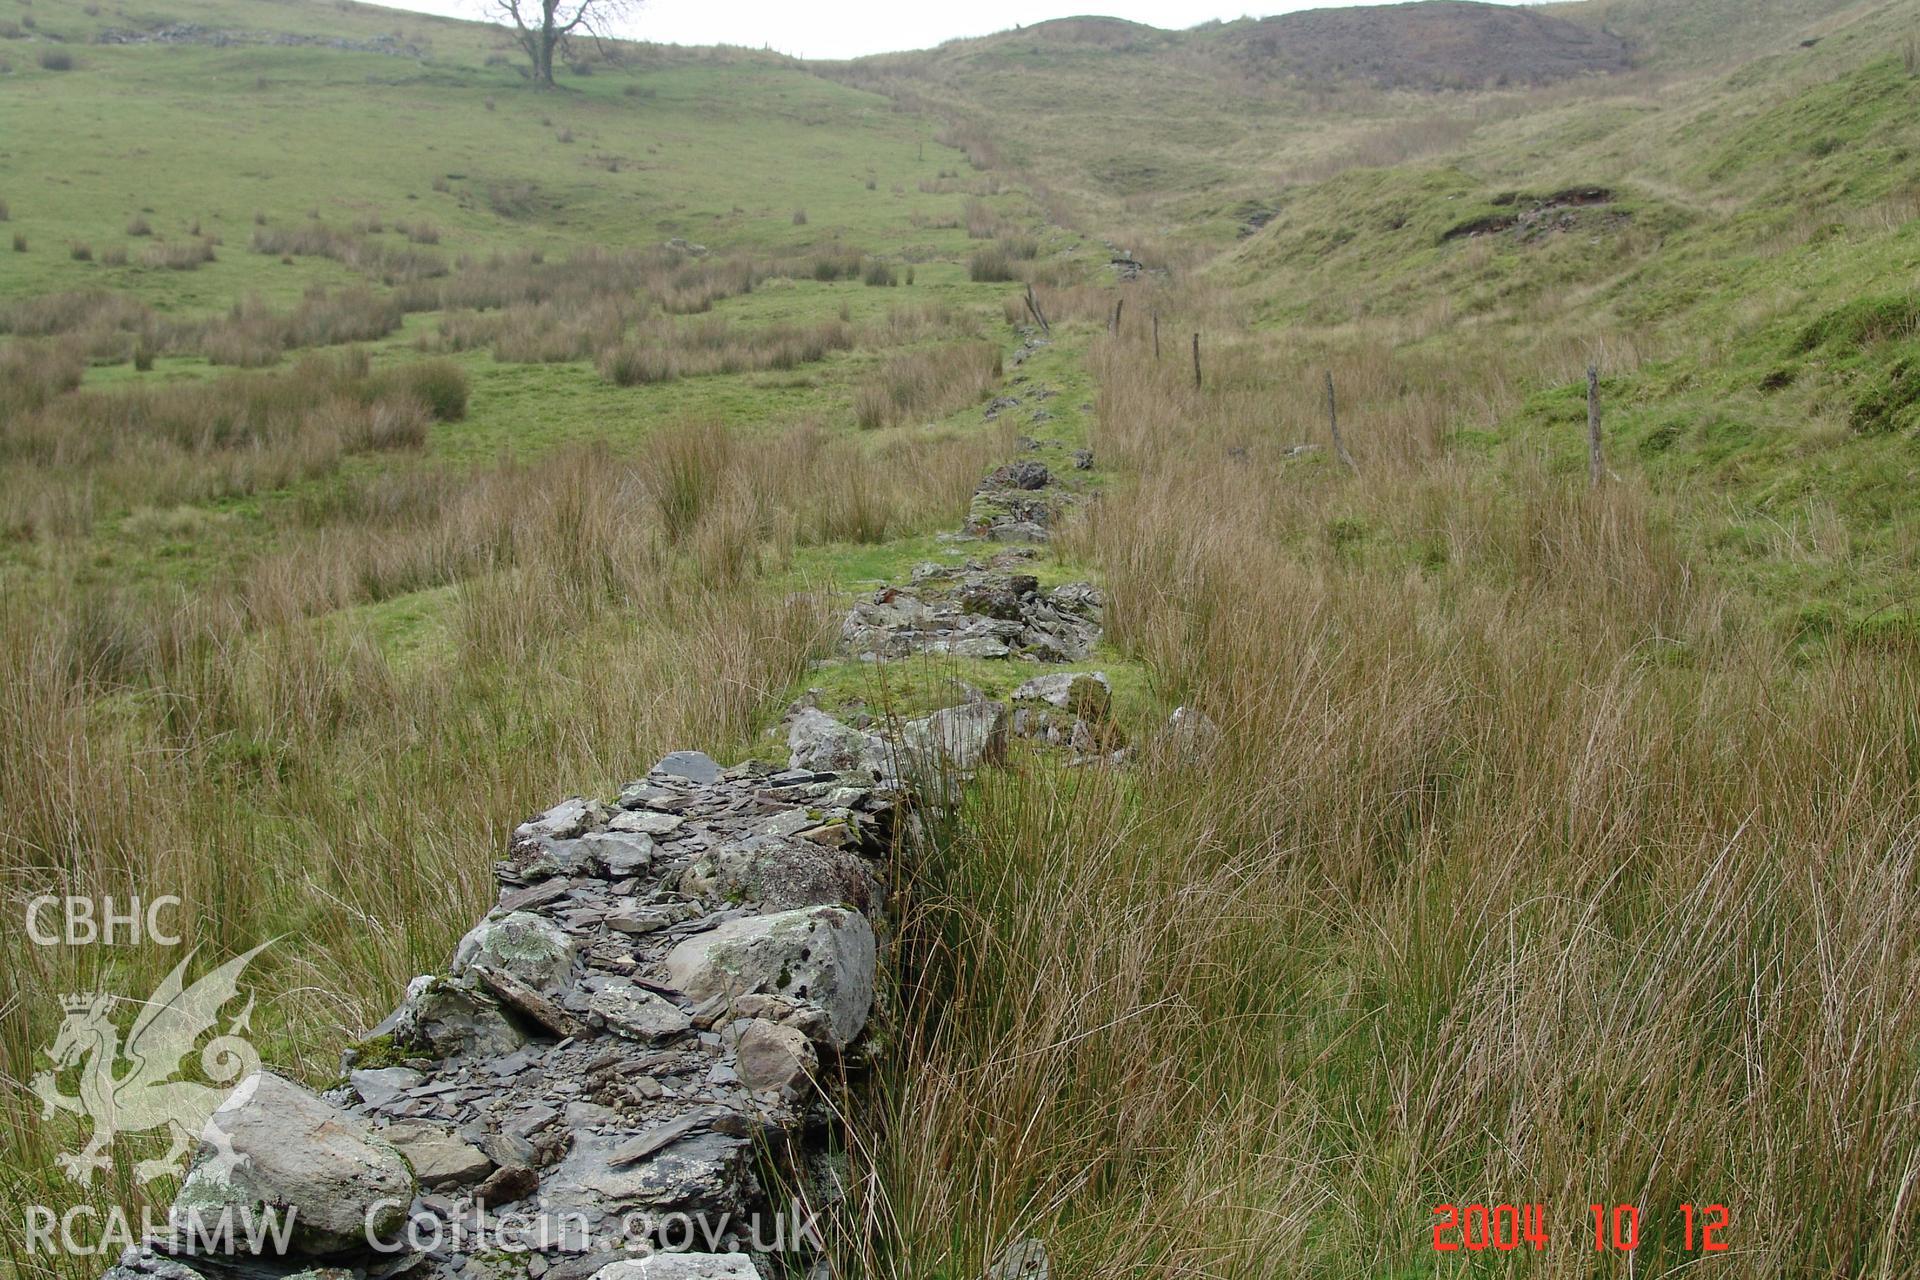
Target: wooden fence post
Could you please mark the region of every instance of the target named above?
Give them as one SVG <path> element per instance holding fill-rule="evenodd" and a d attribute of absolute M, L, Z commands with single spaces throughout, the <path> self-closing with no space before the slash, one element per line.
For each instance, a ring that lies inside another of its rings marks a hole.
<path fill-rule="evenodd" d="M 1325 373 L 1326 401 L 1332 446 L 1339 461 L 1349 469 L 1357 472 L 1357 466 L 1345 447 L 1339 429 L 1334 378 L 1329 368 Z"/>
<path fill-rule="evenodd" d="M 1192 349 L 1194 384 L 1196 390 L 1200 389 L 1202 385 L 1200 335 L 1196 331 L 1192 338 Z"/>
<path fill-rule="evenodd" d="M 1602 482 L 1605 472 L 1603 455 L 1599 390 L 1599 371 L 1597 363 L 1590 363 L 1587 370 L 1587 390 L 1590 488 L 1598 488 Z"/>
<path fill-rule="evenodd" d="M 1154 358 L 1157 363 L 1161 358 L 1161 352 L 1158 313 L 1156 308 L 1152 313 L 1152 323 Z"/>
<path fill-rule="evenodd" d="M 1120 332 L 1125 299 L 1121 297 L 1116 303 L 1111 322 L 1110 331 L 1117 336 Z"/>

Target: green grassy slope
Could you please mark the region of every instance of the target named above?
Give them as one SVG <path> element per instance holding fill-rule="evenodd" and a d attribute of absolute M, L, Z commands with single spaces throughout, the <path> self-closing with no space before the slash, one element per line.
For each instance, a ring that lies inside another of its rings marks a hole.
<path fill-rule="evenodd" d="M 183 46 L 83 47 L 73 71 L 53 72 L 23 61 L 0 85 L 0 135 L 8 140 L 1 176 L 15 231 L 28 237 L 29 251 L 5 260 L 0 290 L 16 294 L 89 286 L 129 289 L 169 306 L 214 307 L 249 289 L 288 294 L 314 278 L 244 251 L 258 211 L 275 226 L 315 215 L 326 221 L 425 221 L 440 229 L 446 254 L 603 244 L 645 244 L 677 235 L 718 248 L 794 250 L 843 238 L 873 250 L 952 249 L 951 237 L 913 234 L 912 215 L 952 215 L 956 201 L 917 189 L 954 156 L 931 142 L 927 126 L 892 113 L 885 103 L 768 60 L 682 58 L 657 68 L 570 78 L 563 93 L 534 96 L 511 69 L 317 49 Z M 128 220 L 143 212 L 160 236 L 180 236 L 194 223 L 225 241 L 219 262 L 193 274 L 68 265 L 68 244 L 82 240 L 98 251 L 123 242 Z M 789 222 L 798 207 L 810 214 L 805 228 Z"/>
<path fill-rule="evenodd" d="M 388 253 L 421 255 L 450 270 L 500 254 L 542 254 L 556 262 L 579 250 L 645 248 L 676 238 L 800 275 L 720 303 L 714 318 L 750 328 L 845 318 L 861 326 L 903 305 L 997 309 L 998 289 L 966 282 L 961 184 L 941 176 L 966 167 L 958 152 L 933 140 L 934 125 L 772 56 L 627 47 L 551 94 L 534 94 L 485 29 L 358 6 L 229 0 L 204 5 L 57 10 L 17 40 L 0 43 L 14 69 L 0 80 L 0 195 L 9 217 L 0 240 L 0 301 L 101 288 L 134 297 L 170 319 L 219 314 L 244 298 L 289 308 L 311 288 L 379 284 L 378 276 L 320 256 L 253 252 L 253 237 L 324 227 Z M 810 418 L 847 426 L 855 386 L 877 363 L 870 353 L 839 355 L 789 376 L 695 377 L 644 388 L 614 388 L 584 361 L 514 365 L 481 350 L 457 355 L 475 386 L 466 418 L 436 429 L 426 460 L 468 463 L 596 440 L 633 448 L 664 422 L 714 415 L 751 429 Z M 401 38 L 419 57 L 321 47 L 84 44 L 103 30 L 148 29 L 164 18 L 265 42 L 290 33 L 359 42 Z M 881 290 L 807 279 L 807 254 L 863 253 L 917 273 L 912 287 Z M 428 311 L 371 347 L 377 361 L 405 361 L 441 320 Z M 143 264 L 143 254 L 203 237 L 216 242 L 213 260 L 187 272 Z M 195 355 L 161 356 L 150 382 L 214 373 Z M 114 559 L 154 567 L 111 524 L 103 528 Z M 117 386 L 132 373 L 124 363 L 89 369 L 88 385 Z M 42 70 L 34 59 L 46 48 L 72 52 L 73 70 Z M 268 536 L 261 503 L 243 502 L 230 514 Z M 1016 218 L 1027 205 L 1011 193 L 986 202 Z"/>
<path fill-rule="evenodd" d="M 1269 324 L 1328 328 L 1396 316 L 1416 333 L 1402 350 L 1435 353 L 1497 339 L 1518 348 L 1586 344 L 1609 364 L 1610 435 L 1622 461 L 1666 488 L 1707 500 L 1694 506 L 1705 560 L 1765 590 L 1784 614 L 1826 626 L 1837 616 L 1877 627 L 1908 617 L 1916 581 L 1912 545 L 1914 289 L 1920 258 L 1920 154 L 1911 127 L 1920 89 L 1898 40 L 1920 13 L 1890 5 L 1811 48 L 1773 55 L 1726 78 L 1689 85 L 1670 102 L 1568 107 L 1489 127 L 1445 165 L 1356 171 L 1286 195 L 1273 222 L 1220 265 Z M 1552 440 L 1571 459 L 1585 407 L 1570 388 L 1537 398 L 1519 418 L 1493 429 L 1461 422 L 1463 441 Z M 1448 232 L 1525 209 L 1533 198 L 1575 185 L 1613 188 L 1607 204 L 1567 211 L 1565 226 L 1448 239 Z M 1803 528 L 1832 518 L 1848 533 L 1816 554 L 1784 553 L 1769 528 Z"/>
<path fill-rule="evenodd" d="M 1457 151 L 1506 124 L 1536 145 L 1535 121 L 1572 101 L 1593 133 L 1603 132 L 1615 111 L 1633 112 L 1667 97 L 1673 78 L 1797 49 L 1802 39 L 1841 33 L 1886 9 L 1871 0 L 1778 0 L 1762 4 L 1699 4 L 1684 0 L 1586 0 L 1538 7 L 1536 15 L 1582 33 L 1615 33 L 1631 45 L 1633 68 L 1625 73 L 1575 38 L 1545 42 L 1554 51 L 1594 52 L 1596 72 L 1567 78 L 1530 76 L 1529 48 L 1507 48 L 1509 12 L 1437 28 L 1430 46 L 1403 49 L 1397 61 L 1372 40 L 1328 36 L 1295 48 L 1294 18 L 1207 24 L 1184 33 L 1110 21 L 1056 21 L 921 53 L 879 56 L 832 69 L 832 74 L 966 122 L 998 162 L 1036 174 L 1064 216 L 1128 236 L 1132 244 L 1222 247 L 1287 190 L 1357 167 L 1375 168 Z M 1475 51 L 1477 78 L 1447 69 L 1447 38 Z M 1388 79 L 1340 72 L 1336 55 L 1387 63 Z M 1388 85 L 1430 85 L 1435 78 L 1450 89 L 1435 93 Z M 1278 53 L 1262 51 L 1266 39 L 1279 39 Z"/>

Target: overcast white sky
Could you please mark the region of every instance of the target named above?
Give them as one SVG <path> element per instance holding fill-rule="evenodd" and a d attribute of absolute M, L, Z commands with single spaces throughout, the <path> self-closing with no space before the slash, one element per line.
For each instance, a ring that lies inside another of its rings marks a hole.
<path fill-rule="evenodd" d="M 963 3 L 929 3 L 925 0 L 670 0 L 648 0 L 622 34 L 660 42 L 701 45 L 722 43 L 762 47 L 805 58 L 841 58 L 888 51 L 925 48 L 954 37 L 982 35 L 1051 18 L 1096 13 L 1178 30 L 1217 18 L 1259 17 L 1306 8 L 1343 7 L 1357 0 L 1290 0 L 1250 5 L 1244 0 L 973 0 Z M 373 0 L 391 7 L 470 18 L 480 15 L 484 0 Z M 1492 0 L 1496 3 L 1520 3 L 1526 0 Z"/>

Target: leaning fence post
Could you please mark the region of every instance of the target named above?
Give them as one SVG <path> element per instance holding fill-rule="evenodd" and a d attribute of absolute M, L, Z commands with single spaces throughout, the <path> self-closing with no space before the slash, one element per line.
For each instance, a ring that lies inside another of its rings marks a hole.
<path fill-rule="evenodd" d="M 1357 472 L 1356 464 L 1344 445 L 1339 429 L 1334 378 L 1329 368 L 1325 373 L 1326 402 L 1332 444 L 1338 460 L 1349 469 Z"/>
<path fill-rule="evenodd" d="M 1152 311 L 1152 325 L 1154 358 L 1157 363 L 1161 359 L 1159 324 L 1157 309 Z"/>
<path fill-rule="evenodd" d="M 1200 334 L 1196 332 L 1192 338 L 1192 350 L 1194 385 L 1196 390 L 1202 387 Z"/>
<path fill-rule="evenodd" d="M 1587 391 L 1590 488 L 1597 488 L 1601 483 L 1605 472 L 1603 453 L 1601 427 L 1601 413 L 1599 393 L 1599 372 L 1597 363 L 1590 363 L 1587 370 Z"/>
<path fill-rule="evenodd" d="M 1026 287 L 1025 299 L 1028 309 L 1040 326 L 1043 332 L 1050 334 L 1050 326 L 1038 303 L 1032 284 L 1029 282 Z"/>
<path fill-rule="evenodd" d="M 1125 299 L 1121 297 L 1116 302 L 1109 330 L 1117 336 L 1120 332 Z"/>

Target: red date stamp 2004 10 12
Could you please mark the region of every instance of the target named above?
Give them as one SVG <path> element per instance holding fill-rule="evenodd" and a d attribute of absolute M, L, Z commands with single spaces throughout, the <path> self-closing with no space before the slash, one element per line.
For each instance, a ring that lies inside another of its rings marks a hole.
<path fill-rule="evenodd" d="M 1441 1204 L 1432 1211 L 1439 1220 L 1433 1224 L 1433 1249 L 1438 1252 L 1494 1250 L 1508 1252 L 1527 1247 L 1542 1251 L 1551 1243 L 1545 1204 L 1487 1204 L 1476 1203 L 1467 1205 Z M 1680 1204 L 1681 1250 L 1705 1253 L 1725 1252 L 1731 1247 L 1726 1238 L 1731 1214 L 1723 1203 L 1703 1205 Z M 1599 1251 L 1633 1252 L 1641 1243 L 1639 1212 L 1635 1205 L 1589 1205 L 1592 1226 L 1591 1247 Z"/>

